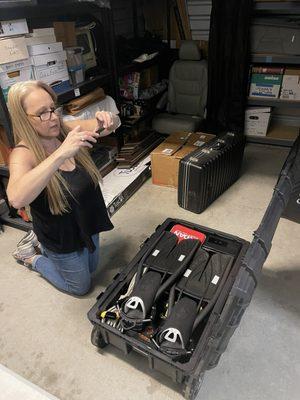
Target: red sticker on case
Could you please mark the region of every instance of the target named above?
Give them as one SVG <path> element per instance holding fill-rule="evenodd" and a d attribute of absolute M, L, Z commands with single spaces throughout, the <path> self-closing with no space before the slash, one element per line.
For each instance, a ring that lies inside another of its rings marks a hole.
<path fill-rule="evenodd" d="M 175 234 L 178 238 L 179 243 L 181 240 L 190 239 L 197 239 L 203 244 L 206 238 L 206 235 L 201 232 L 188 228 L 182 225 L 177 224 L 172 227 L 171 232 Z"/>

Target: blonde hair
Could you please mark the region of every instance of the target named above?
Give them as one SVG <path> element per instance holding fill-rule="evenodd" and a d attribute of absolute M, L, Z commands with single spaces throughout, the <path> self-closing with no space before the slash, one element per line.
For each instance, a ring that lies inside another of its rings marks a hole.
<path fill-rule="evenodd" d="M 33 153 L 38 164 L 46 159 L 47 155 L 39 139 L 39 135 L 30 122 L 24 109 L 23 102 L 27 95 L 36 89 L 42 89 L 46 91 L 56 104 L 57 97 L 54 91 L 46 83 L 39 81 L 25 81 L 14 84 L 10 89 L 8 95 L 8 107 L 11 117 L 15 142 L 16 144 L 23 140 Z M 53 175 L 46 187 L 47 196 L 51 213 L 55 215 L 60 215 L 66 212 L 70 211 L 70 205 L 66 196 L 66 191 L 70 194 L 70 190 L 66 181 L 57 170 Z M 91 158 L 86 148 L 81 148 L 74 158 L 77 162 L 83 166 L 92 179 L 96 187 L 101 178 L 98 170 Z M 68 133 L 68 129 L 64 125 L 61 119 L 61 131 L 58 139 L 62 142 L 66 137 Z"/>

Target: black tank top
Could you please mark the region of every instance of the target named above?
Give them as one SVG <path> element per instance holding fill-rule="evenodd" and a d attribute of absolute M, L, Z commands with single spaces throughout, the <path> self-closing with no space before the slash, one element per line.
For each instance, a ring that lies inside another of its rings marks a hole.
<path fill-rule="evenodd" d="M 59 171 L 68 184 L 71 192 L 74 196 L 66 195 L 70 205 L 70 211 L 59 215 L 55 215 L 51 214 L 45 189 L 40 194 L 30 205 L 33 225 L 33 229 L 37 236 L 41 244 L 51 251 L 58 253 L 68 253 L 80 250 L 86 246 L 91 253 L 95 248 L 91 236 L 97 233 L 113 229 L 113 226 L 108 216 L 102 193 L 99 186 L 95 187 L 94 183 L 90 176 L 81 165 L 77 164 L 73 171 Z"/>

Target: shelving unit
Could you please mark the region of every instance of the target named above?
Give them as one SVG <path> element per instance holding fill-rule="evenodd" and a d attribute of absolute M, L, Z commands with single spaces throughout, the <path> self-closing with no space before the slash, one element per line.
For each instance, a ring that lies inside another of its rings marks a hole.
<path fill-rule="evenodd" d="M 67 0 L 55 1 L 47 3 L 36 1 L 25 2 L 5 2 L 0 4 L 1 20 L 8 20 L 24 18 L 32 21 L 37 20 L 52 21 L 56 19 L 61 20 L 62 16 L 64 21 L 73 20 L 77 18 L 90 18 L 101 23 L 105 34 L 103 38 L 103 52 L 107 66 L 106 70 L 102 67 L 98 69 L 97 75 L 74 87 L 62 93 L 58 93 L 58 102 L 62 104 L 74 98 L 87 93 L 99 86 L 103 85 L 108 88 L 109 93 L 115 97 L 117 94 L 117 74 L 114 50 L 115 46 L 111 12 L 109 8 L 100 7 L 97 3 L 88 1 L 76 2 Z M 14 144 L 9 117 L 5 101 L 0 90 L 0 119 L 6 130 L 8 139 L 11 146 Z"/>
<path fill-rule="evenodd" d="M 295 100 L 287 100 L 271 98 L 270 99 L 266 98 L 249 97 L 248 100 L 248 105 L 254 106 L 256 105 L 263 106 L 276 107 L 294 109 L 300 109 L 300 99 L 299 101 Z"/>
<path fill-rule="evenodd" d="M 249 142 L 277 145 L 291 147 L 299 132 L 300 122 L 300 100 L 288 100 L 269 98 L 248 97 L 248 106 L 256 106 L 273 107 L 276 112 L 272 116 L 271 126 L 266 137 L 254 136 L 247 136 Z M 260 17 L 268 17 L 291 16 L 300 15 L 300 3 L 297 1 L 263 1 L 254 3 L 254 15 Z M 276 66 L 293 68 L 300 67 L 300 55 L 296 55 L 269 53 L 251 54 L 251 63 L 269 66 L 276 65 Z M 280 131 L 283 136 L 279 137 Z M 280 129 L 275 129 L 277 125 Z"/>
<path fill-rule="evenodd" d="M 255 2 L 255 4 L 254 8 L 256 12 L 263 13 L 278 13 L 282 15 L 290 15 L 299 14 L 300 12 L 300 5 L 298 1 L 280 1 L 282 2 L 276 1 L 263 1 L 259 2 Z"/>
<path fill-rule="evenodd" d="M 115 42 L 112 19 L 111 9 L 107 7 L 101 7 L 99 3 L 88 1 L 75 2 L 70 0 L 65 0 L 46 2 L 37 0 L 25 1 L 6 1 L 0 2 L 0 8 L 1 20 L 12 20 L 26 18 L 34 26 L 36 21 L 38 25 L 43 24 L 51 23 L 56 20 L 70 21 L 79 19 L 84 20 L 92 20 L 100 23 L 103 29 L 104 35 L 102 39 L 101 50 L 101 61 L 105 61 L 94 71 L 98 71 L 91 78 L 73 87 L 62 93 L 58 93 L 58 103 L 62 104 L 87 93 L 100 86 L 105 87 L 106 92 L 117 98 L 118 93 L 117 86 L 118 79 L 115 56 Z M 0 87 L 0 122 L 5 129 L 9 145 L 13 148 L 14 144 L 11 123 L 5 100 Z M 6 224 L 21 229 L 26 230 L 30 229 L 31 224 L 25 222 L 20 218 L 11 218 L 7 211 L 0 216 L 0 220 Z M 8 178 L 9 174 L 7 166 L 0 165 L 0 177 Z"/>

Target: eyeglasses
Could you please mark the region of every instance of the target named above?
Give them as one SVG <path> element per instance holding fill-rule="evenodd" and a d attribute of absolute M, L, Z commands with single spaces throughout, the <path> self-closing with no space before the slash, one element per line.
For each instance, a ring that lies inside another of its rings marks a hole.
<path fill-rule="evenodd" d="M 49 121 L 51 118 L 53 113 L 58 116 L 61 116 L 62 114 L 62 108 L 60 107 L 53 109 L 46 111 L 45 111 L 38 115 L 30 114 L 26 114 L 29 116 L 36 117 L 40 118 L 41 122 Z"/>

